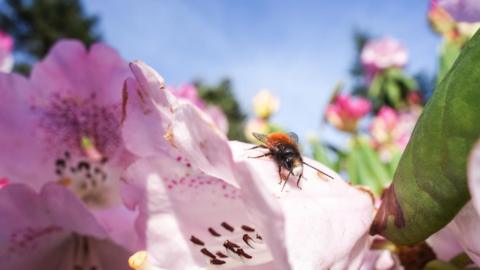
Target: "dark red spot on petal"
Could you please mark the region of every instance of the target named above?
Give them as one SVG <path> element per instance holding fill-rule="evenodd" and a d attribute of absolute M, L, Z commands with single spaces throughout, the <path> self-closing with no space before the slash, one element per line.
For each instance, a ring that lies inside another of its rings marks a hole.
<path fill-rule="evenodd" d="M 191 242 L 197 245 L 204 246 L 204 242 L 192 235 L 190 239 Z"/>
<path fill-rule="evenodd" d="M 226 263 L 225 261 L 217 259 L 214 259 L 210 260 L 210 263 L 214 265 L 221 265 Z"/>

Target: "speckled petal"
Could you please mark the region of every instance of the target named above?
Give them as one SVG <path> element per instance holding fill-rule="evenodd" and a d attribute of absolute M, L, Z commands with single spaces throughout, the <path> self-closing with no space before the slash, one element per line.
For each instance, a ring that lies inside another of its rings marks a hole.
<path fill-rule="evenodd" d="M 276 235 L 283 235 L 285 242 L 285 246 L 272 246 L 272 254 L 276 254 L 275 249 L 287 249 L 289 262 L 294 269 L 356 269 L 360 264 L 364 253 L 368 248 L 370 241 L 368 234 L 368 230 L 373 217 L 373 199 L 369 194 L 358 190 L 350 186 L 331 170 L 315 161 L 307 159 L 306 162 L 335 178 L 330 180 L 316 171 L 304 166 L 304 175 L 306 179 L 301 180 L 302 191 L 296 187 L 296 179 L 290 178 L 289 183 L 282 193 L 276 166 L 271 159 L 248 159 L 250 155 L 258 155 L 262 150 L 248 150 L 252 145 L 235 142 L 231 142 L 236 162 L 244 161 L 250 168 L 254 183 L 259 191 L 249 193 L 251 201 L 262 202 L 269 202 L 271 210 L 280 208 L 284 216 L 283 223 L 281 218 L 277 220 L 277 224 L 271 227 Z M 249 207 L 250 211 L 261 211 L 262 210 Z M 244 182 L 239 182 L 240 188 L 244 189 Z M 278 202 L 273 202 L 275 197 Z M 261 212 L 256 216 L 262 216 Z"/>
<path fill-rule="evenodd" d="M 171 142 L 193 165 L 209 175 L 222 179 L 230 184 L 237 185 L 233 172 L 235 167 L 232 157 L 231 151 L 226 137 L 206 115 L 190 103 L 184 103 L 175 108 L 171 131 L 173 135 Z"/>
<path fill-rule="evenodd" d="M 140 214 L 138 222 L 140 233 L 144 232 L 143 238 L 148 251 L 152 256 L 153 265 L 169 269 L 186 269 L 186 267 L 203 266 L 208 265 L 208 260 L 200 251 L 201 247 L 193 243 L 190 239 L 193 236 L 205 243 L 205 247 L 213 253 L 218 251 L 225 252 L 222 243 L 228 239 L 245 246 L 241 241 L 242 233 L 241 225 L 254 226 L 249 218 L 238 189 L 219 179 L 206 175 L 182 162 L 183 158 L 158 157 L 140 160 L 128 169 L 125 179 L 128 183 L 144 190 L 142 200 L 137 202 Z M 232 232 L 221 224 L 225 222 L 232 226 Z M 209 227 L 222 236 L 215 236 L 209 232 Z M 161 168 L 169 168 L 167 171 Z"/>

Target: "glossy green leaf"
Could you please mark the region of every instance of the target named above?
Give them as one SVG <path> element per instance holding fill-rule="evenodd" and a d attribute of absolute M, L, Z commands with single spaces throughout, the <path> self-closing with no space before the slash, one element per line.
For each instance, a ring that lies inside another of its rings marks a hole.
<path fill-rule="evenodd" d="M 466 181 L 466 162 L 468 154 L 474 143 L 480 136 L 480 33 L 478 32 L 465 47 L 453 66 L 439 86 L 426 106 L 415 128 L 410 141 L 400 161 L 394 177 L 393 183 L 384 197 L 371 229 L 371 233 L 378 233 L 398 244 L 412 244 L 423 240 L 447 224 L 469 199 L 469 195 Z"/>

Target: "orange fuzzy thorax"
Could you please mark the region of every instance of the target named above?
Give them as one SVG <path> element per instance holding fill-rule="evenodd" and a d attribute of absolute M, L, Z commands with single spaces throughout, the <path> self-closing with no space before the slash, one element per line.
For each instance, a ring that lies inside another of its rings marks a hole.
<path fill-rule="evenodd" d="M 275 132 L 268 135 L 268 145 L 272 145 L 271 146 L 281 143 L 291 144 L 295 145 L 295 142 L 286 134 L 279 132 Z"/>

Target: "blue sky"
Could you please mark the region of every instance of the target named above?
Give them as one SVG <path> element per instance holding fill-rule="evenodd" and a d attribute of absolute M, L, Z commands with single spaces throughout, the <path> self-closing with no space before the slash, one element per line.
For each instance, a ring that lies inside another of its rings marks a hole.
<path fill-rule="evenodd" d="M 340 80 L 348 83 L 349 76 L 348 71 L 354 58 L 353 29 L 363 29 L 376 36 L 391 36 L 403 42 L 410 52 L 409 72 L 426 71 L 432 73 L 436 66 L 436 57 L 440 41 L 429 29 L 426 18 L 428 1 L 408 0 L 399 1 L 389 0 L 366 0 L 358 1 L 336 0 L 311 1 L 233 0 L 172 1 L 156 0 L 128 1 L 124 0 L 83 0 L 87 11 L 101 17 L 100 28 L 104 35 L 105 41 L 117 49 L 128 60 L 140 59 L 151 65 L 171 84 L 176 85 L 199 78 L 211 83 L 216 83 L 225 76 L 232 79 L 236 95 L 244 110 L 250 113 L 252 98 L 261 87 L 271 89 L 281 100 L 281 107 L 273 121 L 304 136 L 309 132 L 319 132 L 321 115 L 334 85 Z"/>

